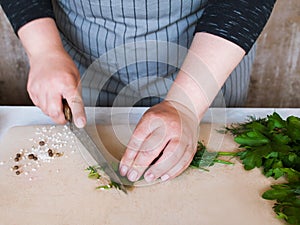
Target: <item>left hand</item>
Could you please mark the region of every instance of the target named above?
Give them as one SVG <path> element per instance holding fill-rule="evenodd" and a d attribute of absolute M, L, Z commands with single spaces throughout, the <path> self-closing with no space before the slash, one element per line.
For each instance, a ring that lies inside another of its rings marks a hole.
<path fill-rule="evenodd" d="M 190 164 L 197 149 L 197 146 L 199 122 L 196 116 L 187 108 L 179 103 L 166 100 L 148 109 L 139 122 L 129 142 L 125 153 L 120 163 L 120 174 L 123 176 L 127 176 L 130 181 L 135 182 L 144 174 L 144 177 L 147 182 L 151 182 L 159 178 L 163 181 L 176 177 L 184 171 Z M 157 161 L 153 163 L 154 160 L 158 160 Z"/>

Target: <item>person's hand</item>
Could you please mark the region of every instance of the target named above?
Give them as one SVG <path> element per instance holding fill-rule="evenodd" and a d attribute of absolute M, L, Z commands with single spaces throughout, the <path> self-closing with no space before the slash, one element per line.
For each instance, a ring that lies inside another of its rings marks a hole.
<path fill-rule="evenodd" d="M 74 63 L 63 47 L 57 27 L 54 20 L 46 17 L 33 20 L 22 26 L 18 31 L 18 35 L 29 58 L 30 68 L 27 85 L 27 89 L 32 102 L 37 106 L 56 123 L 63 124 L 67 122 L 64 115 L 63 110 L 62 100 L 65 99 L 71 109 L 75 124 L 78 127 L 83 127 L 86 123 L 86 118 L 80 88 L 80 77 L 79 72 Z"/>
<path fill-rule="evenodd" d="M 74 63 L 68 54 L 62 49 L 53 49 L 46 53 L 35 55 L 30 57 L 30 70 L 28 79 L 27 88 L 30 97 L 34 104 L 37 106 L 56 123 L 62 124 L 66 123 L 63 111 L 62 103 L 62 99 L 66 99 L 71 109 L 75 124 L 79 127 L 83 127 L 86 122 L 85 112 L 80 90 L 80 75 Z"/>
<path fill-rule="evenodd" d="M 198 131 L 199 126 L 197 117 L 188 109 L 184 106 L 176 102 L 164 101 L 148 109 L 139 122 L 129 142 L 125 153 L 120 163 L 120 174 L 123 176 L 127 176 L 130 181 L 135 182 L 144 174 L 144 177 L 147 182 L 151 182 L 159 178 L 163 181 L 176 177 L 186 169 L 190 164 L 197 149 Z"/>

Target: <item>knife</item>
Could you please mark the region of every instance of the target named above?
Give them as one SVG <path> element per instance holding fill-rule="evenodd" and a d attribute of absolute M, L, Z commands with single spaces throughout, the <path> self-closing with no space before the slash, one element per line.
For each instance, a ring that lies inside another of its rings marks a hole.
<path fill-rule="evenodd" d="M 84 152 L 94 159 L 98 165 L 110 178 L 110 180 L 118 184 L 121 190 L 127 195 L 127 191 L 119 176 L 118 175 L 114 170 L 112 166 L 106 159 L 99 148 L 98 147 L 89 135 L 84 128 L 77 128 L 74 123 L 72 117 L 72 113 L 70 108 L 66 100 L 64 98 L 63 101 L 63 110 L 65 117 L 68 122 L 70 130 L 71 130 L 82 144 L 84 147 Z"/>

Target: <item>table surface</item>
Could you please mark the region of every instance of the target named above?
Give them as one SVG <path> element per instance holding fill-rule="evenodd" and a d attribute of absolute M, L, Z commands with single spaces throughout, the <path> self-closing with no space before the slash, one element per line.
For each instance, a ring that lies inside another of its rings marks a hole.
<path fill-rule="evenodd" d="M 204 123 L 223 123 L 225 124 L 245 121 L 249 116 L 264 117 L 275 112 L 279 113 L 284 118 L 290 115 L 300 116 L 300 108 L 209 108 L 201 122 Z M 8 129 L 15 126 L 22 126 L 44 124 L 54 124 L 52 120 L 47 116 L 37 107 L 19 106 L 0 106 L 0 140 Z M 89 123 L 105 124 L 110 123 L 117 123 L 121 124 L 128 123 L 137 123 L 141 116 L 149 108 L 143 107 L 116 107 L 112 108 L 108 107 L 87 107 L 86 112 Z"/>
<path fill-rule="evenodd" d="M 121 224 L 144 224 L 146 220 L 152 224 L 195 224 L 201 220 L 204 224 L 270 224 L 274 225 L 282 224 L 282 221 L 276 219 L 272 207 L 273 203 L 260 198 L 261 192 L 271 185 L 272 181 L 264 177 L 259 170 L 245 171 L 240 163 L 235 163 L 234 167 L 221 165 L 210 168 L 210 173 L 195 170 L 191 170 L 171 182 L 167 182 L 159 186 L 151 185 L 146 188 L 137 188 L 127 196 L 117 191 L 108 193 L 95 191 L 95 183 L 87 178 L 86 165 L 77 151 L 72 155 L 69 150 L 65 150 L 65 157 L 50 163 L 42 163 L 38 173 L 30 171 L 29 176 L 34 176 L 31 182 L 25 175 L 17 178 L 11 174 L 9 161 L 1 167 L 0 178 L 5 181 L 0 186 L 1 195 L 0 202 L 0 220 L 6 224 L 34 224 Z M 5 138 L 2 134 L 9 134 L 8 129 L 15 126 L 24 126 L 54 123 L 36 107 L 11 107 L 1 106 L 0 111 L 0 140 L 7 141 L 2 147 L 2 158 L 6 159 L 22 146 L 31 146 L 29 139 L 35 131 L 34 127 L 24 127 L 10 130 L 10 136 L 15 137 L 21 137 L 18 142 L 11 138 Z M 284 118 L 290 115 L 300 116 L 300 109 L 285 109 L 229 108 L 225 109 L 215 108 L 208 110 L 201 123 L 221 123 L 242 122 L 249 116 L 263 117 L 276 111 Z M 147 108 L 86 108 L 89 123 L 103 124 L 108 123 L 124 124 L 137 122 Z M 211 137 L 207 128 L 207 137 L 216 142 L 223 136 L 215 131 Z M 232 139 L 224 139 L 223 145 L 224 149 L 231 149 Z M 119 149 L 112 144 L 111 148 Z"/>

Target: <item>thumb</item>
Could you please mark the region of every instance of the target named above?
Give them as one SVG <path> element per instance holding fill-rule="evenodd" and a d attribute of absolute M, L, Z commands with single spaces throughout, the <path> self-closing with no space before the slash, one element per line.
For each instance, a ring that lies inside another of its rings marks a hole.
<path fill-rule="evenodd" d="M 68 103 L 72 113 L 73 118 L 75 125 L 79 128 L 83 128 L 86 124 L 86 116 L 84 108 L 84 104 L 81 96 L 80 93 L 77 92 L 76 94 L 71 97 L 66 97 L 66 99 Z"/>

